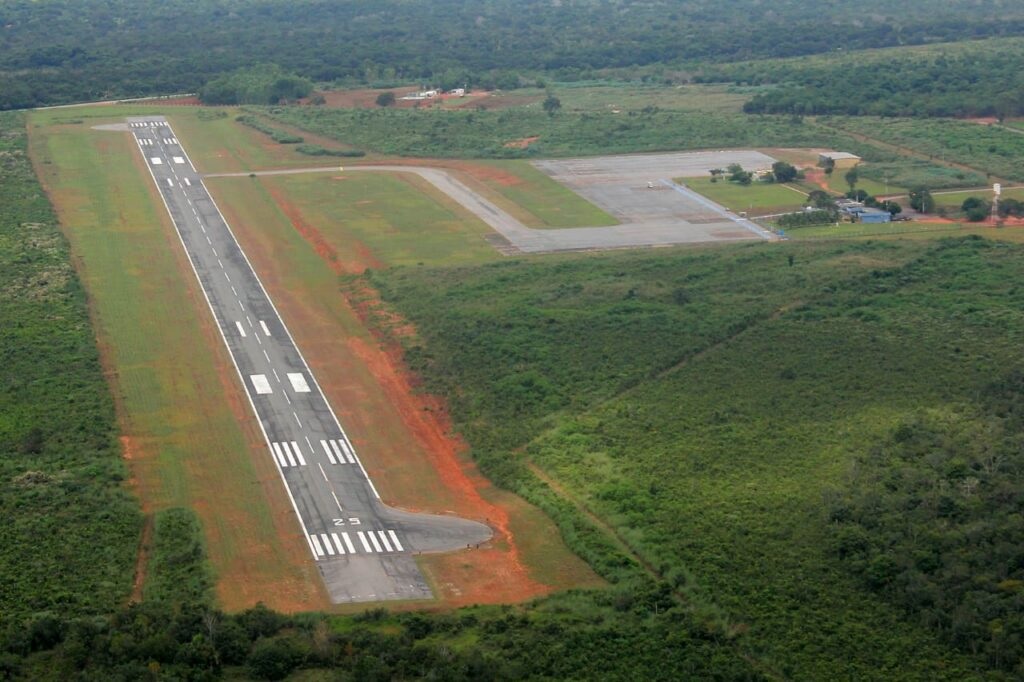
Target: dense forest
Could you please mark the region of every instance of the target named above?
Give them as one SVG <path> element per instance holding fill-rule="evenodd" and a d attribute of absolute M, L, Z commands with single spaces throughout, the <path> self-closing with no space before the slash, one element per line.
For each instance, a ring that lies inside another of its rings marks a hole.
<path fill-rule="evenodd" d="M 753 59 L 1024 34 L 1024 6 L 992 0 L 927 0 L 894 2 L 867 0 L 853 5 L 833 2 L 669 0 L 648 3 L 526 0 L 441 0 L 430 3 L 304 0 L 286 3 L 281 0 L 169 0 L 153 4 L 128 0 L 11 0 L 0 4 L 0 109 L 143 95 L 194 92 L 220 74 L 257 63 L 275 63 L 315 82 L 380 83 L 449 78 L 478 84 L 504 72 L 502 82 L 515 84 L 515 73 L 546 72 L 563 79 L 574 79 L 598 69 L 664 63 Z"/>
<path fill-rule="evenodd" d="M 728 81 L 749 85 L 769 85 L 776 86 L 758 93 L 743 107 L 748 113 L 835 114 L 891 116 L 994 116 L 1001 118 L 1024 114 L 1024 84 L 1019 67 L 1024 54 L 1024 42 L 1015 39 L 960 43 L 924 49 L 894 49 L 847 53 L 814 58 L 765 60 L 705 67 L 695 79 L 704 82 Z"/>

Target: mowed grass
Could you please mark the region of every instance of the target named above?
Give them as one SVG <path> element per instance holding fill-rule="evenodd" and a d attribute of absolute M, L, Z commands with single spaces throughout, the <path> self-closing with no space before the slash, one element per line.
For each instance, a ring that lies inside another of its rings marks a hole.
<path fill-rule="evenodd" d="M 96 132 L 82 125 L 32 127 L 34 153 L 75 255 L 88 295 L 101 348 L 110 371 L 136 487 L 146 512 L 177 506 L 194 508 L 201 519 L 221 605 L 237 610 L 261 600 L 280 609 L 313 608 L 321 604 L 314 572 L 304 559 L 302 537 L 230 363 L 177 238 L 128 133 Z"/>
<path fill-rule="evenodd" d="M 508 161 L 479 161 L 467 166 L 467 173 L 474 188 L 482 191 L 496 201 L 527 227 L 544 228 L 595 227 L 616 225 L 620 222 L 609 214 L 536 168 L 528 161 L 512 160 Z"/>
<path fill-rule="evenodd" d="M 797 210 L 802 206 L 807 194 L 786 184 L 752 182 L 752 185 L 745 186 L 722 179 L 712 183 L 710 177 L 680 178 L 675 181 L 684 185 L 735 212 L 743 211 L 755 216 Z"/>
<path fill-rule="evenodd" d="M 492 232 L 488 226 L 414 174 L 365 172 L 325 173 L 263 177 L 258 181 L 294 211 L 300 222 L 313 226 L 335 252 L 341 268 L 350 272 L 361 272 L 368 264 L 378 266 L 452 263 L 457 264 L 477 263 L 496 259 L 501 257 L 484 238 Z M 243 186 L 255 182 L 249 178 L 223 178 L 210 180 L 211 186 L 224 187 L 230 202 L 245 194 Z"/>

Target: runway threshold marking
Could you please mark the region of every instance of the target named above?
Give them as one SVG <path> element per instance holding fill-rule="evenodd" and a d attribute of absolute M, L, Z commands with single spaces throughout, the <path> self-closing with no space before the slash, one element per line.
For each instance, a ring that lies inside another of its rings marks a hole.
<path fill-rule="evenodd" d="M 273 392 L 269 382 L 265 374 L 256 374 L 254 375 L 250 375 L 250 379 L 258 395 L 259 394 L 269 394 Z"/>
<path fill-rule="evenodd" d="M 294 391 L 298 393 L 309 393 L 311 390 L 303 374 L 301 373 L 288 373 L 287 375 Z"/>

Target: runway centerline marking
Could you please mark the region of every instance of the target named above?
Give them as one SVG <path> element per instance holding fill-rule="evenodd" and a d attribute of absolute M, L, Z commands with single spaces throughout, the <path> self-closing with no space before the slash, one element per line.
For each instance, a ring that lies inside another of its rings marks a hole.
<path fill-rule="evenodd" d="M 302 424 L 297 414 L 293 410 L 293 416 L 296 422 L 300 428 L 302 428 Z"/>
<path fill-rule="evenodd" d="M 318 466 L 325 481 L 329 483 L 329 479 L 326 474 L 321 463 L 317 462 Z"/>

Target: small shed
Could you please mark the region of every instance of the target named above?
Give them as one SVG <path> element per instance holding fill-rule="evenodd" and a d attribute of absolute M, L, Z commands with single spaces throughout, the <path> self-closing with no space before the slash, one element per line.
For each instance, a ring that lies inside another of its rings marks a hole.
<path fill-rule="evenodd" d="M 846 152 L 823 152 L 819 154 L 818 166 L 828 166 L 830 159 L 835 169 L 846 169 L 854 167 L 860 163 L 862 157 Z"/>

